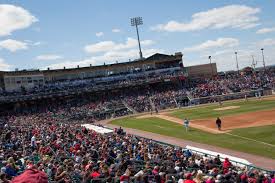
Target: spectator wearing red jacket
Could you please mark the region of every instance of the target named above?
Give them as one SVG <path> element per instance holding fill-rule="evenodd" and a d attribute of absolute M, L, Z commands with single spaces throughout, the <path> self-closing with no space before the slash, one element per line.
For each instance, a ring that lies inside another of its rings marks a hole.
<path fill-rule="evenodd" d="M 94 179 L 99 178 L 100 177 L 99 168 L 98 167 L 94 167 L 92 173 L 90 175 L 91 178 Z"/>
<path fill-rule="evenodd" d="M 227 173 L 229 168 L 232 166 L 232 165 L 228 158 L 225 158 L 225 161 L 223 163 L 223 167 L 224 173 Z"/>
<path fill-rule="evenodd" d="M 184 180 L 184 183 L 196 183 L 196 182 L 192 180 L 192 174 L 190 173 L 186 175 L 186 180 Z"/>

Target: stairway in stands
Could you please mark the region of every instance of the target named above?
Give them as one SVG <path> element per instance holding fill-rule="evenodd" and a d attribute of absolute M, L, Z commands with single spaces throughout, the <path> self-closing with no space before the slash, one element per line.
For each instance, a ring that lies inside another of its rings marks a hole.
<path fill-rule="evenodd" d="M 194 98 L 190 92 L 191 91 L 186 90 L 187 97 L 189 100 L 190 102 L 193 98 L 194 100 Z"/>
<path fill-rule="evenodd" d="M 153 112 L 154 111 L 156 110 L 156 107 L 154 103 L 151 98 L 152 97 L 149 97 L 149 101 Z"/>
<path fill-rule="evenodd" d="M 132 111 L 133 114 L 139 113 L 137 111 L 127 104 L 127 102 L 122 99 L 121 100 L 122 104 L 131 111 Z"/>

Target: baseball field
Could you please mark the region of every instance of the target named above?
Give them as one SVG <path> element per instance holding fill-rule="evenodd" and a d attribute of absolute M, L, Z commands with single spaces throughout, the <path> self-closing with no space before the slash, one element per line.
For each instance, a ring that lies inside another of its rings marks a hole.
<path fill-rule="evenodd" d="M 275 96 L 262 99 L 249 99 L 248 101 L 242 100 L 224 102 L 222 105 L 216 104 L 218 103 L 171 110 L 161 112 L 158 114 L 145 114 L 118 119 L 111 121 L 112 125 L 120 126 L 149 132 L 177 138 L 225 148 L 247 153 L 254 154 L 270 158 L 275 159 Z M 218 131 L 216 128 L 215 121 L 217 117 L 220 117 L 222 121 L 222 131 Z M 183 125 L 183 119 L 187 117 L 190 121 L 190 129 L 187 133 Z"/>

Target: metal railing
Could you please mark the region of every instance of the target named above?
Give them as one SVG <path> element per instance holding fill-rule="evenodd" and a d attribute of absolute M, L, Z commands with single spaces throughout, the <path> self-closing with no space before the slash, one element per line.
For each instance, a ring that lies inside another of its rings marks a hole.
<path fill-rule="evenodd" d="M 274 174 L 275 172 L 275 170 L 270 170 L 256 166 L 255 166 L 251 164 L 247 164 L 240 162 L 232 160 L 229 161 L 246 167 L 249 169 L 256 169 L 261 171 L 265 173 Z M 181 148 L 187 150 L 187 148 L 178 146 L 171 144 L 156 140 L 145 138 L 147 137 L 143 137 L 138 135 L 134 135 L 132 136 L 136 136 L 136 137 L 145 139 L 150 140 L 161 145 L 172 147 Z M 194 149 L 190 150 L 193 153 L 197 154 L 201 154 L 201 156 L 205 156 L 216 157 L 216 156 L 211 154 L 199 151 L 193 150 Z M 103 126 L 106 128 L 110 129 L 110 128 Z"/>

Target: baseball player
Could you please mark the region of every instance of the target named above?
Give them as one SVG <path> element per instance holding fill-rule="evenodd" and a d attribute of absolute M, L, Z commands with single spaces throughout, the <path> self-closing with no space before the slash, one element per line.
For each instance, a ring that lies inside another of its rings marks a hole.
<path fill-rule="evenodd" d="M 218 117 L 217 116 L 216 123 L 218 130 L 222 130 L 221 129 L 222 122 L 221 119 Z"/>
<path fill-rule="evenodd" d="M 186 117 L 184 120 L 184 126 L 186 130 L 186 132 L 189 131 L 189 123 L 190 123 L 188 119 Z"/>

